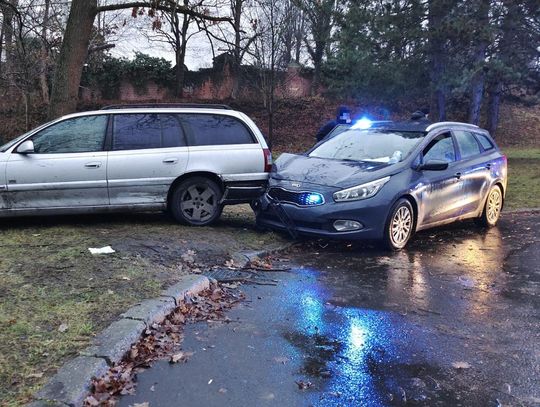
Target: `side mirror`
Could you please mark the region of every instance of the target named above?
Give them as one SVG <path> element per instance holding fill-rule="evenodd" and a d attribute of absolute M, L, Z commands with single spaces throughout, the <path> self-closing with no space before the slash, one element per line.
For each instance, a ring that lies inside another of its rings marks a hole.
<path fill-rule="evenodd" d="M 445 161 L 439 160 L 430 160 L 425 163 L 420 165 L 417 169 L 420 171 L 442 171 L 447 169 L 449 164 Z"/>
<path fill-rule="evenodd" d="M 35 152 L 34 148 L 34 144 L 33 141 L 29 140 L 27 140 L 19 145 L 16 151 L 17 153 L 22 154 L 30 154 Z"/>

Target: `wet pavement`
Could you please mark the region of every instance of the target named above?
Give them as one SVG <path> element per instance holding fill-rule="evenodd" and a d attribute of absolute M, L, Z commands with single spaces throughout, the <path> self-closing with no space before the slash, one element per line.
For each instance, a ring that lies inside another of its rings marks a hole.
<path fill-rule="evenodd" d="M 120 407 L 146 402 L 151 406 L 392 406 L 408 405 L 440 406 L 540 406 L 540 213 L 505 215 L 498 228 L 482 230 L 469 223 L 423 232 L 417 235 L 407 250 L 393 254 L 357 244 L 308 242 L 296 247 L 273 264 L 279 266 L 290 265 L 291 271 L 264 275 L 279 281 L 277 286 L 257 285 L 241 287 L 248 299 L 229 313 L 230 323 L 201 323 L 187 326 L 182 350 L 195 352 L 187 363 L 178 365 L 160 362 L 138 376 L 138 394 L 121 398 Z"/>

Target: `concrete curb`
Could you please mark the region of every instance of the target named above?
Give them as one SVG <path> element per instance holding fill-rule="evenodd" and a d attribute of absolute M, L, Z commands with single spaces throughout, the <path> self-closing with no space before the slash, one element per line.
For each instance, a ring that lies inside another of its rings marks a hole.
<path fill-rule="evenodd" d="M 188 297 L 199 293 L 210 287 L 210 281 L 207 277 L 198 275 L 188 275 L 183 277 L 181 281 L 162 292 L 160 297 L 143 301 L 137 304 L 121 315 L 121 319 L 113 323 L 95 338 L 92 346 L 82 351 L 79 356 L 63 365 L 59 370 L 35 395 L 36 400 L 27 405 L 31 407 L 62 406 L 81 406 L 90 390 L 90 383 L 92 378 L 102 376 L 111 366 L 120 361 L 130 349 L 132 344 L 138 340 L 145 329 L 155 323 L 160 323 L 179 305 Z M 230 255 L 236 266 L 243 268 L 256 259 L 261 258 L 286 249 L 295 243 L 289 242 L 259 251 L 250 251 L 238 252 Z"/>
<path fill-rule="evenodd" d="M 63 365 L 59 370 L 35 395 L 36 400 L 27 405 L 31 407 L 52 406 L 81 406 L 89 391 L 91 378 L 102 376 L 113 365 L 121 360 L 131 347 L 140 337 L 142 332 L 153 323 L 161 323 L 166 317 L 177 306 L 188 297 L 199 293 L 210 287 L 210 281 L 207 277 L 196 275 L 187 275 L 180 282 L 161 292 L 161 297 L 144 301 L 134 306 L 122 315 L 121 319 L 113 323 L 94 339 L 93 345 L 81 352 L 81 355 Z"/>
<path fill-rule="evenodd" d="M 231 255 L 231 257 L 237 267 L 242 268 L 246 267 L 249 263 L 257 259 L 263 258 L 268 256 L 285 250 L 292 246 L 297 242 L 286 242 L 286 243 L 274 246 L 267 249 L 262 250 L 258 251 L 245 251 L 237 252 Z"/>

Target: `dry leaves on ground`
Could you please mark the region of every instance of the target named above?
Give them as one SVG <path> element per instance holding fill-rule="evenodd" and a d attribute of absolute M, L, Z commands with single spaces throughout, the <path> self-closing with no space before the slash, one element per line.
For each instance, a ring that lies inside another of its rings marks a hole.
<path fill-rule="evenodd" d="M 189 298 L 172 312 L 162 324 L 155 324 L 144 332 L 139 342 L 133 345 L 130 351 L 122 361 L 112 368 L 103 376 L 92 381 L 92 391 L 83 404 L 87 407 L 102 406 L 115 406 L 118 396 L 135 393 L 135 378 L 137 373 L 150 366 L 153 361 L 160 359 L 168 359 L 172 363 L 185 363 L 194 353 L 182 351 L 180 347 L 183 340 L 183 330 L 186 323 L 203 321 L 212 322 L 228 322 L 225 312 L 244 298 L 243 294 L 236 293 L 229 289 L 213 284 L 209 289 L 196 296 Z"/>

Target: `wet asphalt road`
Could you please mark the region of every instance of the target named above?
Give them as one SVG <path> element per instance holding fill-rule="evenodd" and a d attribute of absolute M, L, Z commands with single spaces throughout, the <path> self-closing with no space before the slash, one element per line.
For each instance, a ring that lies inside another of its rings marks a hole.
<path fill-rule="evenodd" d="M 420 405 L 431 406 L 540 406 L 540 219 L 539 213 L 506 215 L 497 228 L 483 231 L 468 223 L 420 233 L 407 250 L 390 255 L 370 247 L 338 243 L 324 244 L 312 242 L 297 247 L 276 265 L 290 264 L 291 272 L 271 273 L 270 277 L 280 281 L 277 286 L 243 286 L 247 300 L 228 314 L 232 323 L 210 325 L 203 323 L 187 326 L 183 350 L 195 352 L 186 364 L 176 365 L 160 362 L 138 376 L 138 394 L 121 398 L 120 407 L 146 402 L 151 406 L 352 406 Z"/>

